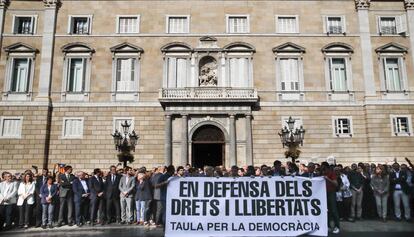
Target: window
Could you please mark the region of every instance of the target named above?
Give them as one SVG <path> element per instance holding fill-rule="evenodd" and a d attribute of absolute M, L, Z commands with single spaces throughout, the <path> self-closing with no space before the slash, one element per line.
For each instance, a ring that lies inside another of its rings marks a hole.
<path fill-rule="evenodd" d="M 86 62 L 86 58 L 72 58 L 68 59 L 69 64 L 68 67 L 68 72 L 67 79 L 68 77 L 67 88 L 66 92 L 83 92 L 85 89 L 85 76 Z"/>
<path fill-rule="evenodd" d="M 62 101 L 88 101 L 89 99 L 90 78 L 91 72 L 91 62 L 92 54 L 96 51 L 84 43 L 77 42 L 79 43 L 70 43 L 62 47 L 62 51 L 64 54 L 64 70 L 63 74 L 62 91 Z"/>
<path fill-rule="evenodd" d="M 300 61 L 296 58 L 281 58 L 280 61 L 281 86 L 281 90 L 284 91 L 298 91 L 299 89 L 299 65 L 298 61 Z"/>
<path fill-rule="evenodd" d="M 76 138 L 82 138 L 83 134 L 83 127 L 84 119 L 82 118 L 64 118 L 63 121 L 63 138 L 67 138 L 71 139 Z"/>
<path fill-rule="evenodd" d="M 14 19 L 13 33 L 16 34 L 34 34 L 35 32 L 36 26 L 36 22 L 37 16 L 15 16 Z"/>
<path fill-rule="evenodd" d="M 121 124 L 124 124 L 126 120 L 129 126 L 130 124 L 129 130 L 131 133 L 134 129 L 134 118 L 130 117 L 115 117 L 113 120 L 113 133 L 116 130 L 122 133 L 123 135 L 123 128 Z"/>
<path fill-rule="evenodd" d="M 298 17 L 296 16 L 276 16 L 276 24 L 277 28 L 276 32 L 279 33 L 299 33 Z"/>
<path fill-rule="evenodd" d="M 232 43 L 228 45 L 223 48 L 226 53 L 226 70 L 226 76 L 225 83 L 222 84 L 218 83 L 218 85 L 228 86 L 233 87 L 253 87 L 253 69 L 252 60 L 255 50 L 253 46 L 246 43 L 238 42 L 240 43 Z"/>
<path fill-rule="evenodd" d="M 249 33 L 249 17 L 247 16 L 227 16 L 227 33 Z"/>
<path fill-rule="evenodd" d="M 325 33 L 330 34 L 342 34 L 346 32 L 345 29 L 345 17 L 343 16 L 326 16 L 325 19 L 325 24 L 326 28 L 325 29 Z"/>
<path fill-rule="evenodd" d="M 398 136 L 411 136 L 412 127 L 411 116 L 412 115 L 391 115 L 392 131 L 393 135 Z"/>
<path fill-rule="evenodd" d="M 189 16 L 167 16 L 167 33 L 189 33 Z"/>
<path fill-rule="evenodd" d="M 401 45 L 394 43 L 390 43 L 380 47 L 375 50 L 378 56 L 378 61 L 381 83 L 381 91 L 384 97 L 387 97 L 387 99 L 401 99 L 408 98 L 408 94 L 405 92 L 409 89 L 405 63 L 405 56 L 409 50 L 407 48 Z"/>
<path fill-rule="evenodd" d="M 400 16 L 382 16 L 378 17 L 378 33 L 382 35 L 392 35 L 406 33 L 407 29 L 406 15 L 402 15 Z"/>
<path fill-rule="evenodd" d="M 284 100 L 288 101 L 297 100 L 304 100 L 304 93 L 302 93 L 304 89 L 303 66 L 303 55 L 305 52 L 305 48 L 290 42 L 288 42 L 273 48 L 273 52 L 275 55 L 276 84 L 276 88 L 278 95 L 279 100 Z"/>
<path fill-rule="evenodd" d="M 116 64 L 117 64 L 116 75 L 116 91 L 125 92 L 134 90 L 135 72 L 135 66 L 136 60 L 133 58 L 118 58 Z"/>
<path fill-rule="evenodd" d="M 143 49 L 130 43 L 125 42 L 115 46 L 110 49 L 113 54 L 113 62 L 112 67 L 113 71 L 112 76 L 112 101 L 138 101 L 139 85 L 139 80 L 140 72 L 139 74 L 140 58 L 142 52 L 143 54 Z"/>
<path fill-rule="evenodd" d="M 36 54 L 38 50 L 28 45 L 21 43 L 15 43 L 15 44 L 5 47 L 5 51 L 7 54 L 6 68 L 4 76 L 5 80 L 3 92 L 3 100 L 26 101 L 30 100 L 32 95 L 32 90 L 34 70 L 34 63 Z"/>
<path fill-rule="evenodd" d="M 69 24 L 69 28 L 68 33 L 73 34 L 77 34 L 82 35 L 87 34 L 91 34 L 91 28 L 92 16 L 70 16 Z"/>
<path fill-rule="evenodd" d="M 399 64 L 399 59 L 397 58 L 385 58 L 383 59 L 384 65 L 384 70 L 386 89 L 388 91 L 402 91 L 403 89 L 403 85 L 401 75 L 401 70 Z"/>
<path fill-rule="evenodd" d="M 139 25 L 140 17 L 138 16 L 118 16 L 117 33 L 122 33 L 120 34 L 129 33 L 139 33 Z"/>
<path fill-rule="evenodd" d="M 330 66 L 329 68 L 330 72 L 330 90 L 335 91 L 346 91 L 348 90 L 347 81 L 346 62 L 345 58 L 329 58 L 329 62 Z"/>
<path fill-rule="evenodd" d="M 352 126 L 352 117 L 332 117 L 334 131 L 334 136 L 341 137 L 352 137 L 353 133 Z"/>
<path fill-rule="evenodd" d="M 349 45 L 342 43 L 336 42 L 338 43 L 332 43 L 327 45 L 322 48 L 322 52 L 324 53 L 325 63 L 325 77 L 328 99 L 331 100 L 338 100 L 349 101 L 354 99 L 353 87 L 352 78 L 351 57 L 353 53 L 353 48 Z"/>
<path fill-rule="evenodd" d="M 21 138 L 22 124 L 23 117 L 0 117 L 0 138 Z"/>
<path fill-rule="evenodd" d="M 188 58 L 172 57 L 168 57 L 167 60 L 168 61 L 167 66 L 167 75 L 168 87 L 172 88 L 177 87 L 185 87 L 187 83 L 187 79 L 189 74 L 189 65 L 190 59 Z"/>
<path fill-rule="evenodd" d="M 33 61 L 29 58 L 15 58 L 11 61 L 13 61 L 12 65 L 11 82 L 10 92 L 15 93 L 27 93 L 29 90 L 29 86 L 31 61 Z"/>

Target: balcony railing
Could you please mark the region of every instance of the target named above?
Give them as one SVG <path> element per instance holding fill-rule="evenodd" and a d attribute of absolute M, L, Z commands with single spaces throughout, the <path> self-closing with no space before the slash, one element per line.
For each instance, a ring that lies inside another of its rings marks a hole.
<path fill-rule="evenodd" d="M 160 89 L 159 96 L 159 100 L 162 102 L 193 102 L 202 101 L 209 102 L 207 101 L 222 102 L 230 101 L 239 102 L 257 102 L 258 100 L 257 91 L 252 88 L 240 88 L 218 87 L 187 87 L 185 88 L 166 88 Z"/>

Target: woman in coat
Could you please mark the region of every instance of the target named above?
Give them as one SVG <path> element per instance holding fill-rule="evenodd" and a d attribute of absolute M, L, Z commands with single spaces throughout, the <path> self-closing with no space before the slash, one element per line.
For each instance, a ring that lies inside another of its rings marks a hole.
<path fill-rule="evenodd" d="M 23 179 L 18 188 L 18 199 L 17 204 L 19 212 L 19 227 L 21 227 L 28 228 L 32 209 L 33 208 L 34 200 L 35 183 L 33 181 L 33 177 L 31 173 L 28 173 L 24 174 Z"/>
<path fill-rule="evenodd" d="M 389 192 L 390 181 L 388 176 L 384 170 L 384 166 L 380 165 L 376 167 L 375 172 L 372 176 L 371 181 L 371 187 L 373 191 L 376 202 L 378 216 L 385 222 L 386 221 L 387 211 L 387 203 Z"/>
<path fill-rule="evenodd" d="M 148 225 L 150 202 L 152 199 L 152 192 L 151 185 L 145 174 L 140 172 L 137 176 L 136 189 L 135 201 L 136 203 L 137 225 L 141 224 Z"/>
<path fill-rule="evenodd" d="M 56 198 L 58 193 L 58 188 L 56 184 L 54 184 L 54 180 L 53 177 L 49 176 L 48 178 L 47 176 L 47 181 L 41 188 L 41 195 L 42 211 L 43 209 L 42 216 L 42 228 L 45 229 L 47 224 L 49 228 L 53 228 L 52 224 L 53 222 L 54 207 Z"/>

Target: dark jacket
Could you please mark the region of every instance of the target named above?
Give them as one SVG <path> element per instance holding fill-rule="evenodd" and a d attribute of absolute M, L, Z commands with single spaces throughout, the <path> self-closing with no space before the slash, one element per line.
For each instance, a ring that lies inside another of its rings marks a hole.
<path fill-rule="evenodd" d="M 365 179 L 362 175 L 361 173 L 355 171 L 351 171 L 348 176 L 349 178 L 350 184 L 350 188 L 354 190 L 360 189 L 364 185 Z"/>
<path fill-rule="evenodd" d="M 104 194 L 107 200 L 114 198 L 119 199 L 120 195 L 119 186 L 119 184 L 121 177 L 122 176 L 117 174 L 116 173 L 114 182 L 112 182 L 112 178 L 111 174 L 108 174 L 106 178 L 105 187 L 105 192 Z"/>
<path fill-rule="evenodd" d="M 69 175 L 69 180 L 66 175 L 67 174 L 61 174 L 59 175 L 60 179 L 60 188 L 59 197 L 67 197 L 73 195 L 72 186 L 73 181 L 75 180 L 75 176 L 72 174 Z"/>
<path fill-rule="evenodd" d="M 41 189 L 44 184 L 45 184 L 47 179 L 45 177 L 45 181 L 43 183 L 43 180 L 44 176 L 39 176 L 38 178 L 37 176 L 35 187 L 35 193 L 37 194 L 37 198 L 40 193 L 41 195 Z"/>
<path fill-rule="evenodd" d="M 309 177 L 307 178 L 314 177 L 318 177 L 319 175 L 315 173 L 314 172 L 311 176 L 311 173 L 307 172 L 304 173 L 300 176 L 305 177 Z"/>
<path fill-rule="evenodd" d="M 104 185 L 103 181 L 101 177 L 92 176 L 89 180 L 90 194 L 90 199 L 94 200 L 94 199 L 98 198 L 98 193 L 104 192 Z M 102 198 L 104 197 L 103 195 Z"/>
<path fill-rule="evenodd" d="M 159 188 L 155 188 L 155 185 L 158 184 L 159 179 L 160 179 L 163 174 L 159 173 L 157 173 L 153 175 L 150 180 L 153 190 L 153 199 L 156 200 L 160 200 L 161 196 L 161 190 Z"/>
<path fill-rule="evenodd" d="M 88 187 L 88 192 L 85 192 L 84 188 L 83 187 L 79 178 L 76 178 L 73 183 L 72 185 L 72 189 L 74 194 L 74 202 L 81 202 L 82 196 L 83 194 L 90 193 L 89 183 L 88 180 L 85 179 L 87 187 Z"/>
<path fill-rule="evenodd" d="M 410 190 L 409 186 L 407 182 L 407 173 L 400 170 L 399 172 L 399 176 L 397 179 L 396 172 L 392 172 L 390 175 L 390 190 L 393 191 L 397 190 L 396 187 L 397 184 L 399 184 L 401 188 L 401 189 L 404 193 L 409 194 Z"/>
<path fill-rule="evenodd" d="M 140 184 L 138 180 L 136 183 L 136 188 L 135 200 L 138 201 L 145 201 L 152 200 L 152 188 L 149 180 L 145 180 L 141 183 Z"/>
<path fill-rule="evenodd" d="M 45 199 L 50 195 L 52 198 L 52 204 L 54 204 L 55 203 L 58 192 L 58 186 L 56 184 L 52 184 L 50 189 L 50 193 L 49 191 L 47 183 L 41 187 L 40 194 L 42 195 L 41 202 L 43 204 L 48 204 L 47 200 Z"/>

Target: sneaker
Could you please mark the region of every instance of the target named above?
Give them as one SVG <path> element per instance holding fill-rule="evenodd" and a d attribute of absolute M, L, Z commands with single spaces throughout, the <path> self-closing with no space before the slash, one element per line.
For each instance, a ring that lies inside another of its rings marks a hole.
<path fill-rule="evenodd" d="M 341 230 L 337 227 L 335 227 L 332 232 L 334 234 L 338 234 L 340 231 Z"/>

